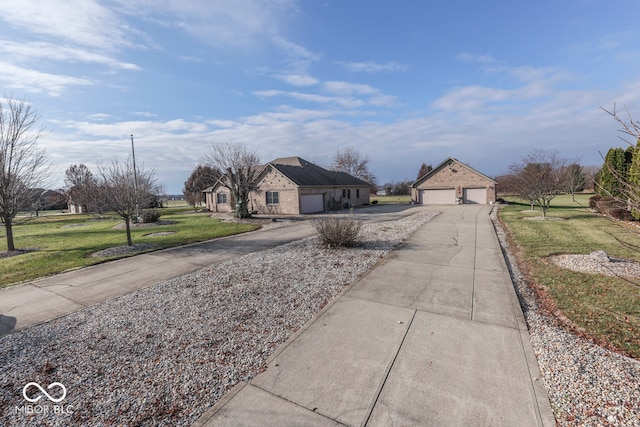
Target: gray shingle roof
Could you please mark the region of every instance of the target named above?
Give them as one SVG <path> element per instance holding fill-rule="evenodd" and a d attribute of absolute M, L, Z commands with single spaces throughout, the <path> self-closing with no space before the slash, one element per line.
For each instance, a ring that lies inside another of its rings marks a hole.
<path fill-rule="evenodd" d="M 341 172 L 330 171 L 305 160 L 299 157 L 287 157 L 274 160 L 268 163 L 280 172 L 293 182 L 299 186 L 370 186 L 370 184 L 347 173 Z"/>
<path fill-rule="evenodd" d="M 455 163 L 457 163 L 463 167 L 484 178 L 495 183 L 496 181 L 490 177 L 480 172 L 468 165 L 453 157 L 449 157 L 441 163 L 426 174 L 416 180 L 411 186 L 415 187 L 419 185 L 428 179 L 432 176 L 436 174 L 446 166 Z"/>

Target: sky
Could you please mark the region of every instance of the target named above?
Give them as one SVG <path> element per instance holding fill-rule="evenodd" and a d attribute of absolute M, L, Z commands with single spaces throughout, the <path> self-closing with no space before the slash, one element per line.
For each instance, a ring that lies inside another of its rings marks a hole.
<path fill-rule="evenodd" d="M 131 153 L 131 134 L 134 138 L 137 165 L 153 170 L 168 194 L 180 194 L 186 179 L 216 143 L 242 143 L 266 162 L 279 157 L 298 156 L 327 168 L 340 148 L 351 147 L 367 158 L 378 183 L 416 179 L 421 163 L 436 166 L 451 156 L 495 178 L 535 149 L 554 151 L 562 157 L 586 165 L 602 165 L 602 157 L 610 147 L 624 147 L 617 124 L 602 108 L 626 111 L 640 119 L 640 0 L 439 0 L 0 0 L 0 89 L 6 97 L 25 99 L 34 106 L 47 133 L 38 143 L 48 152 L 53 168 L 51 188 L 62 187 L 65 171 L 71 164 L 84 164 L 95 171 L 97 162 L 125 161 Z"/>

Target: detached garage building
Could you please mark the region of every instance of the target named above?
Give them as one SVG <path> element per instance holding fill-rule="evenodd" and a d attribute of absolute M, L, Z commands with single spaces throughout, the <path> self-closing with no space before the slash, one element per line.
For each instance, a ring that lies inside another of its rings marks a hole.
<path fill-rule="evenodd" d="M 435 205 L 472 204 L 494 204 L 496 197 L 495 187 L 496 181 L 454 158 L 449 158 L 412 184 L 412 199 L 414 203 Z"/>

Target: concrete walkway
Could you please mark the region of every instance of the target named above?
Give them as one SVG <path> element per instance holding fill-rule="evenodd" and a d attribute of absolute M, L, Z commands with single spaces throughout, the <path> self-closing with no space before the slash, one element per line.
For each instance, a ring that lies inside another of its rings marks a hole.
<path fill-rule="evenodd" d="M 252 252 L 266 249 L 313 235 L 315 231 L 309 221 L 299 221 L 291 225 L 226 237 L 205 242 L 140 255 L 76 270 L 0 290 L 0 335 L 30 327 L 81 309 L 161 282 L 199 269 L 206 266 Z"/>
<path fill-rule="evenodd" d="M 216 426 L 332 426 L 339 425 L 360 426 L 555 426 L 555 420 L 539 372 L 526 327 L 489 215 L 490 206 L 464 205 L 437 207 L 444 212 L 424 226 L 357 283 L 315 317 L 271 357 L 267 370 L 248 383 L 241 383 L 196 422 L 193 427 Z"/>

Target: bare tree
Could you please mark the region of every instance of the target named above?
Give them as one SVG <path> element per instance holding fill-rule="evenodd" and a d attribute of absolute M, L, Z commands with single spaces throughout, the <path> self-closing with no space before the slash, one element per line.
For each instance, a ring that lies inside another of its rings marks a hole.
<path fill-rule="evenodd" d="M 572 196 L 572 200 L 575 201 L 575 193 L 583 191 L 585 187 L 585 182 L 586 178 L 584 173 L 583 168 L 579 163 L 573 163 L 566 167 L 564 174 L 565 185 L 567 190 Z"/>
<path fill-rule="evenodd" d="M 223 175 L 220 180 L 222 184 L 231 191 L 232 198 L 235 203 L 234 216 L 237 218 L 247 218 L 251 216 L 248 208 L 250 192 L 257 188 L 256 177 L 260 170 L 260 160 L 257 154 L 252 152 L 244 145 L 238 143 L 227 142 L 212 145 L 210 151 L 205 155 L 205 159 L 209 166 L 220 170 Z"/>
<path fill-rule="evenodd" d="M 183 193 L 188 203 L 196 209 L 197 206 L 202 204 L 205 200 L 203 190 L 212 185 L 220 178 L 221 174 L 219 170 L 208 165 L 198 165 L 184 184 Z"/>
<path fill-rule="evenodd" d="M 153 203 L 159 190 L 155 180 L 155 171 L 142 168 L 134 169 L 132 162 L 128 159 L 125 163 L 115 161 L 106 164 L 98 163 L 98 185 L 100 189 L 101 204 L 114 212 L 124 220 L 127 237 L 127 245 L 133 246 L 131 235 L 131 222 L 136 216 L 139 209 Z"/>
<path fill-rule="evenodd" d="M 564 172 L 566 168 L 567 161 L 558 157 L 556 151 L 534 150 L 526 157 L 510 166 L 509 171 L 514 178 L 520 196 L 534 204 L 539 205 L 543 218 L 549 210 L 551 200 L 563 191 L 564 179 Z"/>
<path fill-rule="evenodd" d="M 519 182 L 517 178 L 510 174 L 505 174 L 494 177 L 498 184 L 497 188 L 500 196 L 513 195 L 519 194 Z"/>
<path fill-rule="evenodd" d="M 23 99 L 14 99 L 9 95 L 5 95 L 4 100 L 0 100 L 0 219 L 4 224 L 8 251 L 15 251 L 12 225 L 15 217 L 19 211 L 28 207 L 33 199 L 33 190 L 41 185 L 47 176 L 49 167 L 46 152 L 36 144 L 44 132 L 41 128 L 36 128 L 39 117 L 30 104 Z"/>
<path fill-rule="evenodd" d="M 376 178 L 369 168 L 369 159 L 367 156 L 363 156 L 352 147 L 347 147 L 337 151 L 333 161 L 332 169 L 335 171 L 344 172 L 362 180 L 374 186 L 376 185 Z"/>
<path fill-rule="evenodd" d="M 595 191 L 595 186 L 596 178 L 602 166 L 588 165 L 589 166 L 583 166 L 583 171 L 585 175 L 585 190 L 590 191 Z"/>
<path fill-rule="evenodd" d="M 421 178 L 434 169 L 432 165 L 427 165 L 426 163 L 422 163 L 422 164 L 419 170 L 416 180 L 420 179 Z"/>
<path fill-rule="evenodd" d="M 98 199 L 99 189 L 97 180 L 88 167 L 83 164 L 71 165 L 65 172 L 65 188 L 68 198 L 73 202 L 82 206 L 84 212 L 88 212 L 99 209 Z"/>

